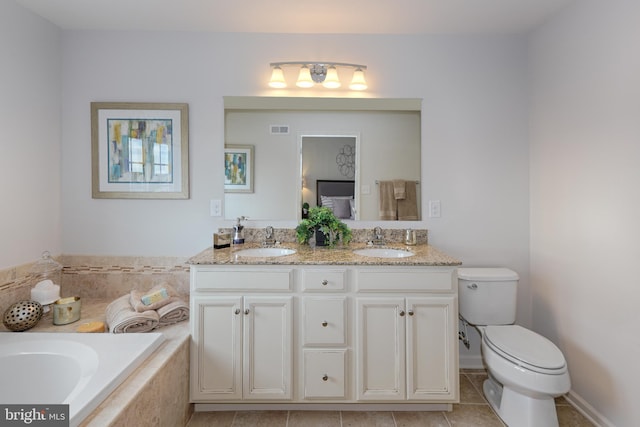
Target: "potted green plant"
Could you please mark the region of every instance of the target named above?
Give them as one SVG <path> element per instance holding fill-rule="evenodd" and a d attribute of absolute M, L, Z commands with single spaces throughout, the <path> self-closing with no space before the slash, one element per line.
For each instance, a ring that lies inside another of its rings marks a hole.
<path fill-rule="evenodd" d="M 312 207 L 308 213 L 308 218 L 302 219 L 300 223 L 296 228 L 296 236 L 299 243 L 306 244 L 315 232 L 317 246 L 323 246 L 334 247 L 337 242 L 342 241 L 345 245 L 350 242 L 352 235 L 351 231 L 346 224 L 336 217 L 331 209 L 327 207 Z"/>

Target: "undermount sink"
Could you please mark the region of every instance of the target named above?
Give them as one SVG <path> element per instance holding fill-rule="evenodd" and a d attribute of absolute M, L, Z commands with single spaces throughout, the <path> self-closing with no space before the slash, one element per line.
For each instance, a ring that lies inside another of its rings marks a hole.
<path fill-rule="evenodd" d="M 277 257 L 291 255 L 296 253 L 296 250 L 287 248 L 279 248 L 270 247 L 266 248 L 251 248 L 239 250 L 234 253 L 236 256 L 253 257 Z"/>
<path fill-rule="evenodd" d="M 402 249 L 384 248 L 365 248 L 363 249 L 358 249 L 353 251 L 354 254 L 368 257 L 389 258 L 403 258 L 410 257 L 416 255 L 412 252 L 407 250 Z"/>

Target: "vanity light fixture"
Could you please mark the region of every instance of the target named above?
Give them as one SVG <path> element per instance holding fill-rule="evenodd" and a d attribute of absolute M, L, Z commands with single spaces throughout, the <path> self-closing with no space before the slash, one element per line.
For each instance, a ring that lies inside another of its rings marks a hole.
<path fill-rule="evenodd" d="M 269 86 L 273 88 L 286 88 L 286 83 L 282 67 L 285 66 L 295 66 L 300 67 L 299 75 L 295 86 L 303 88 L 310 88 L 320 82 L 325 88 L 334 89 L 341 87 L 341 83 L 338 76 L 337 67 L 354 69 L 352 80 L 349 86 L 350 90 L 363 90 L 368 89 L 364 75 L 364 71 L 367 67 L 364 65 L 334 62 L 313 62 L 291 61 L 289 62 L 279 62 L 271 63 L 272 70 L 272 74 Z"/>

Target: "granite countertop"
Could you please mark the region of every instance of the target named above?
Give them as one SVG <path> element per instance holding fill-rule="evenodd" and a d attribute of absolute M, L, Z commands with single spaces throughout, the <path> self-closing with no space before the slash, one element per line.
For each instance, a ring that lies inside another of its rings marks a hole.
<path fill-rule="evenodd" d="M 368 246 L 364 243 L 352 243 L 347 246 L 338 246 L 334 248 L 318 247 L 287 242 L 279 244 L 275 247 L 295 249 L 295 254 L 277 257 L 254 257 L 236 256 L 236 252 L 243 249 L 263 247 L 258 243 L 249 243 L 233 246 L 229 248 L 219 249 L 208 248 L 188 260 L 187 264 L 198 265 L 362 265 L 366 266 L 385 265 L 420 266 L 455 266 L 462 265 L 460 261 L 427 244 L 421 244 L 413 246 L 407 246 L 400 244 L 391 244 L 383 246 Z M 414 256 L 402 258 L 382 258 L 357 255 L 352 252 L 357 249 L 379 247 L 408 250 L 414 252 Z"/>

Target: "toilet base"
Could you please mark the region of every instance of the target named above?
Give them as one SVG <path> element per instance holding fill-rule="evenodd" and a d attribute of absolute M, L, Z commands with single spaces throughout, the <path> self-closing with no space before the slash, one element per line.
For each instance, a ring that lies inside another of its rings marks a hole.
<path fill-rule="evenodd" d="M 508 387 L 503 386 L 490 377 L 490 378 L 484 381 L 483 388 L 484 395 L 494 410 L 505 423 L 509 427 L 559 427 L 554 399 L 550 397 L 543 399 L 535 398 L 521 394 Z"/>

